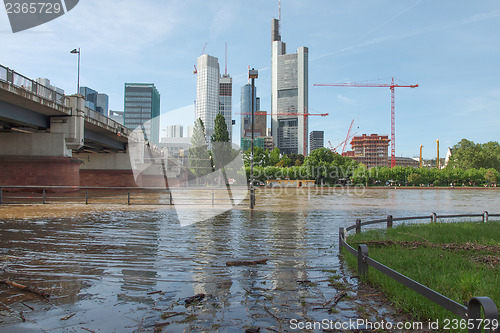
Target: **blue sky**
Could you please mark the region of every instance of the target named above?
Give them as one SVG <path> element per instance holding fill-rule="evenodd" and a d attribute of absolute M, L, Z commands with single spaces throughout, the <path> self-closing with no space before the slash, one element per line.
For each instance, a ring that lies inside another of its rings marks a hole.
<path fill-rule="evenodd" d="M 354 131 L 360 134 L 390 134 L 390 89 L 384 88 L 313 87 L 314 83 L 360 82 L 389 83 L 392 76 L 404 83 L 421 85 L 417 89 L 396 88 L 396 156 L 417 156 L 420 144 L 424 145 L 424 158 L 434 158 L 436 154 L 436 138 L 441 140 L 441 157 L 446 154 L 446 148 L 465 138 L 478 142 L 499 141 L 500 115 L 500 4 L 497 0 L 460 1 L 402 0 L 282 0 L 282 38 L 287 44 L 288 52 L 294 52 L 300 45 L 309 47 L 309 105 L 311 112 L 330 113 L 328 117 L 310 117 L 309 130 L 325 130 L 325 140 L 337 145 L 345 138 L 351 120 L 355 119 Z M 12 34 L 5 10 L 0 10 L 0 63 L 32 78 L 46 77 L 70 94 L 76 91 L 77 57 L 68 52 L 75 47 L 81 47 L 81 84 L 110 95 L 110 109 L 123 110 L 123 82 L 154 82 L 160 92 L 164 126 L 168 123 L 190 124 L 194 118 L 194 101 L 196 94 L 196 79 L 192 68 L 207 42 L 206 53 L 217 57 L 224 72 L 224 43 L 228 42 L 228 71 L 233 78 L 233 113 L 239 113 L 240 87 L 246 83 L 248 65 L 260 70 L 257 87 L 262 109 L 270 110 L 271 19 L 278 16 L 278 0 L 183 0 L 127 0 L 115 1 L 81 0 L 77 7 L 60 18 L 28 31 Z M 237 119 L 233 141 L 239 142 L 239 115 Z"/>

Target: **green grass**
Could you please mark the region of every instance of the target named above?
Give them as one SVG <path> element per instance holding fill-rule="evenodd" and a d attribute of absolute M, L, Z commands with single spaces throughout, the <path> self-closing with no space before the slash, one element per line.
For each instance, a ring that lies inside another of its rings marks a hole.
<path fill-rule="evenodd" d="M 468 243 L 493 246 L 500 246 L 500 222 L 490 223 L 441 223 L 414 225 L 402 225 L 392 229 L 375 230 L 353 235 L 348 237 L 348 243 L 355 248 L 360 244 L 371 241 L 398 241 L 421 242 L 415 246 L 404 246 L 396 245 L 382 246 L 368 245 L 370 257 L 461 304 L 465 304 L 474 296 L 489 296 L 500 308 L 500 265 L 479 262 L 478 259 L 489 255 L 500 256 L 499 252 L 494 249 L 473 250 L 469 249 L 444 249 L 436 245 L 429 247 L 420 246 L 422 242 L 437 244 L 464 244 Z M 437 319 L 442 323 L 444 319 L 458 318 L 451 313 L 370 267 L 367 280 L 377 286 L 384 292 L 397 308 L 408 314 L 416 320 Z M 343 255 L 350 266 L 355 270 L 357 269 L 357 258 L 343 250 Z"/>

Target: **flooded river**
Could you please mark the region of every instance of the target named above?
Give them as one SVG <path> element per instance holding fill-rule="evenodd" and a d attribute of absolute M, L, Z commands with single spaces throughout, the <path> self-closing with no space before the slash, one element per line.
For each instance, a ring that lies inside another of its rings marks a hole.
<path fill-rule="evenodd" d="M 455 213 L 481 213 L 486 210 L 497 213 L 500 206 L 500 192 L 493 190 L 468 190 L 464 189 L 422 190 L 387 189 L 349 190 L 288 189 L 284 192 L 277 189 L 258 189 L 256 210 L 252 212 L 241 206 L 203 222 L 181 227 L 174 209 L 145 206 L 103 205 L 70 205 L 0 206 L 0 278 L 46 289 L 53 295 L 48 299 L 0 285 L 0 332 L 147 332 L 156 330 L 166 332 L 241 332 L 249 328 L 260 328 L 262 332 L 278 332 L 295 331 L 289 325 L 291 318 L 299 321 L 330 320 L 343 321 L 360 317 L 360 306 L 369 300 L 358 298 L 355 281 L 342 266 L 338 256 L 338 227 L 352 224 L 356 218 L 367 219 L 381 218 L 389 214 L 396 216 Z M 269 259 L 266 265 L 227 267 L 226 261 Z M 342 290 L 347 290 L 349 295 L 337 304 L 337 311 L 329 312 L 324 305 Z M 380 307 L 376 312 L 369 312 L 375 319 L 392 315 Z M 206 294 L 200 302 L 188 304 L 184 301 L 195 294 Z"/>

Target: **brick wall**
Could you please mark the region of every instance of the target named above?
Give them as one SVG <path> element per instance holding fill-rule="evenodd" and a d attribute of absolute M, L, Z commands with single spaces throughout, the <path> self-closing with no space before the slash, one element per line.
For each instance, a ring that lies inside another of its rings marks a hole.
<path fill-rule="evenodd" d="M 0 185 L 27 186 L 80 186 L 79 171 L 80 161 L 76 159 L 65 157 L 41 157 L 31 156 L 27 157 L 19 156 L 2 156 L 0 159 Z"/>

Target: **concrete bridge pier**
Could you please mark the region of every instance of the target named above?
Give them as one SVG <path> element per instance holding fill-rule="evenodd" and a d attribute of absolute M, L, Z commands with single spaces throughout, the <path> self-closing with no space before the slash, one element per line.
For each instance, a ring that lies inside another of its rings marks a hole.
<path fill-rule="evenodd" d="M 70 96 L 71 116 L 53 116 L 49 118 L 48 129 L 34 132 L 13 130 L 9 132 L 0 132 L 0 185 L 25 186 L 80 186 L 79 176 L 80 160 L 73 158 L 72 150 L 81 148 L 84 143 L 84 101 L 82 95 Z"/>

